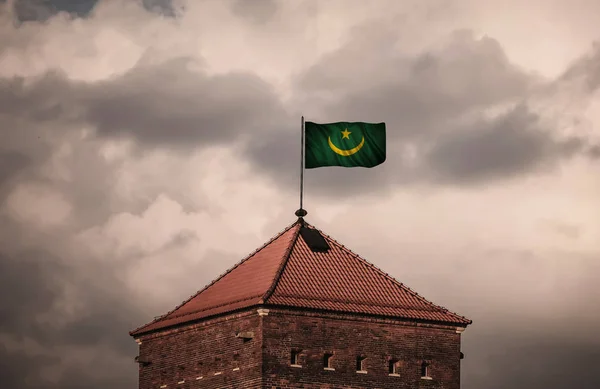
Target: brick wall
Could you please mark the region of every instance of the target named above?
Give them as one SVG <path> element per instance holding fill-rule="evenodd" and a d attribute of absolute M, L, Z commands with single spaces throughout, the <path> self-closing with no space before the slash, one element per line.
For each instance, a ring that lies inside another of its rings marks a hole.
<path fill-rule="evenodd" d="M 166 331 L 142 337 L 139 349 L 139 360 L 152 362 L 147 366 L 139 365 L 139 389 L 158 389 L 165 384 L 167 388 L 186 389 L 205 388 L 209 389 L 224 388 L 261 388 L 261 340 L 260 322 L 262 318 L 254 310 L 241 314 L 233 315 L 180 329 Z M 247 341 L 235 337 L 236 332 L 254 331 L 254 339 Z"/>
<path fill-rule="evenodd" d="M 388 320 L 369 319 L 348 315 L 317 314 L 270 308 L 267 316 L 260 316 L 255 309 L 179 329 L 143 336 L 139 354 L 140 360 L 152 362 L 147 366 L 140 365 L 139 389 L 175 388 L 179 389 L 216 388 L 265 389 L 315 388 L 324 389 L 358 388 L 370 389 L 413 388 L 460 389 L 460 337 L 455 327 L 427 325 Z M 358 355 L 366 357 L 364 374 L 356 373 L 356 359 Z M 425 359 L 429 364 L 430 380 L 421 379 L 421 363 Z M 254 331 L 254 339 L 247 341 L 235 337 L 236 332 Z M 324 370 L 323 359 L 325 353 L 332 353 L 331 366 L 334 370 Z M 299 351 L 299 367 L 290 366 L 292 349 Z M 389 376 L 389 359 L 397 360 L 397 375 Z"/>
<path fill-rule="evenodd" d="M 330 389 L 345 388 L 391 389 L 395 388 L 421 388 L 460 389 L 460 336 L 454 327 L 409 325 L 391 321 L 360 319 L 353 319 L 349 316 L 332 316 L 325 318 L 316 316 L 293 314 L 271 310 L 263 323 L 263 388 L 326 388 Z M 359 354 L 365 357 L 365 374 L 356 373 L 356 358 Z M 301 350 L 299 361 L 300 367 L 290 367 L 291 350 Z M 429 373 L 431 380 L 421 379 L 421 364 L 423 360 L 429 362 Z M 389 359 L 398 360 L 397 376 L 389 376 Z M 324 370 L 324 353 L 332 353 L 331 366 L 334 370 Z"/>

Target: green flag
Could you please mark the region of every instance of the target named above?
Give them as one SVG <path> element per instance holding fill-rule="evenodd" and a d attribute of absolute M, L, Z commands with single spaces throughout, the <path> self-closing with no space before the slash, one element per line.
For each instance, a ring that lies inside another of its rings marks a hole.
<path fill-rule="evenodd" d="M 311 122 L 305 122 L 305 169 L 329 166 L 356 167 L 364 167 L 371 168 L 384 162 L 386 158 L 386 146 L 385 123 L 343 122 L 324 124 L 319 124 Z"/>

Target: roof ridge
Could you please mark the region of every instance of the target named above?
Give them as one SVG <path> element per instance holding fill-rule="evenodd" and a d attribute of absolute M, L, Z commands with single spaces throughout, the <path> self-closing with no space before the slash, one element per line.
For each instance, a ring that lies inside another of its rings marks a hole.
<path fill-rule="evenodd" d="M 216 283 L 243 263 L 250 259 L 260 251 L 284 234 L 296 225 L 299 221 L 296 221 L 289 225 L 283 230 L 278 233 L 261 246 L 253 251 L 252 252 L 216 278 L 211 282 L 185 300 L 173 309 L 165 314 L 157 317 L 153 320 L 129 332 L 132 335 L 149 326 L 165 318 L 186 304 Z"/>
<path fill-rule="evenodd" d="M 297 242 L 298 238 L 300 234 L 300 228 L 298 228 L 287 249 L 283 256 L 282 261 L 275 275 L 272 283 L 268 290 L 264 294 L 261 299 L 259 303 L 265 303 L 271 296 L 274 292 L 279 282 L 291 255 L 293 249 Z M 300 219 L 293 225 L 300 224 L 301 228 L 304 222 Z"/>
<path fill-rule="evenodd" d="M 318 230 L 321 234 L 330 240 L 337 245 L 343 250 L 350 254 L 360 261 L 365 265 L 370 267 L 394 285 L 404 290 L 426 303 L 442 310 L 458 318 L 461 318 L 472 323 L 472 320 L 468 319 L 467 318 L 449 310 L 430 301 L 413 290 L 376 266 L 339 242 L 333 238 L 329 235 L 324 233 L 316 227 L 307 223 L 307 226 L 311 227 Z"/>

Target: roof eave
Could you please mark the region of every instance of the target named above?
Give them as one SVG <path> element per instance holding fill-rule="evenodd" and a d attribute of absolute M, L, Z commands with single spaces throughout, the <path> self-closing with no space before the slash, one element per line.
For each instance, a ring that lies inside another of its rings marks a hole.
<path fill-rule="evenodd" d="M 259 308 L 265 304 L 258 303 L 247 306 L 235 309 L 229 310 L 206 316 L 192 319 L 178 323 L 173 324 L 160 327 L 153 328 L 149 330 L 145 330 L 143 329 L 149 327 L 150 324 L 144 326 L 138 329 L 131 331 L 129 334 L 135 339 L 139 338 L 146 335 L 163 331 L 170 330 L 187 326 L 200 323 L 204 321 L 212 320 L 221 317 L 250 310 Z"/>
<path fill-rule="evenodd" d="M 353 312 L 337 310 L 333 310 L 313 308 L 301 307 L 289 305 L 275 304 L 266 303 L 261 305 L 267 308 L 282 308 L 307 312 L 338 314 L 360 317 L 366 317 L 396 320 L 407 322 L 411 322 L 433 324 L 465 328 L 472 323 L 472 320 L 467 319 L 463 320 L 452 321 L 448 320 L 448 321 L 425 319 L 419 319 L 402 316 L 385 315 L 381 315 L 369 313 Z M 458 318 L 462 320 L 462 317 Z"/>

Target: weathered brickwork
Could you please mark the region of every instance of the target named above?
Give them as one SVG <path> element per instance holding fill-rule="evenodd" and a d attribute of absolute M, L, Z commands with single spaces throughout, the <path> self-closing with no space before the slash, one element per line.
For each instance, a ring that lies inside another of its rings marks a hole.
<path fill-rule="evenodd" d="M 363 388 L 367 389 L 418 388 L 460 389 L 460 334 L 456 334 L 456 327 L 430 326 L 418 326 L 414 324 L 358 318 L 330 315 L 322 317 L 271 311 L 263 323 L 263 388 L 300 388 L 311 389 Z M 299 357 L 299 367 L 290 366 L 291 350 L 301 350 Z M 356 363 L 357 356 L 365 357 L 365 373 L 357 373 Z M 425 360 L 428 364 L 429 381 L 421 378 L 421 364 Z M 398 361 L 397 375 L 389 375 L 389 359 Z M 324 369 L 324 353 L 333 354 L 330 370 Z"/>
<path fill-rule="evenodd" d="M 346 388 L 363 389 L 419 388 L 460 389 L 460 336 L 452 326 L 429 325 L 348 315 L 326 314 L 307 311 L 287 310 L 270 307 L 268 314 L 260 316 L 255 308 L 249 311 L 175 329 L 142 336 L 139 356 L 140 362 L 151 362 L 146 366 L 140 364 L 140 389 L 174 388 L 181 389 L 207 388 L 274 389 L 302 388 L 337 389 Z M 365 373 L 357 373 L 357 356 L 365 357 L 364 366 Z M 291 366 L 291 351 L 299 351 L 298 367 Z M 254 337 L 250 340 L 235 337 L 238 332 L 253 332 Z M 421 379 L 421 364 L 427 362 L 429 379 Z M 389 360 L 397 361 L 396 375 L 389 375 Z M 324 354 L 332 354 L 330 369 L 324 369 Z"/>
<path fill-rule="evenodd" d="M 260 323 L 262 318 L 253 310 L 242 314 L 232 315 L 198 324 L 190 325 L 180 329 L 163 331 L 142 337 L 139 349 L 139 361 L 151 363 L 145 366 L 140 362 L 139 373 L 139 389 L 159 389 L 165 384 L 167 388 L 188 389 L 205 388 L 210 389 L 225 388 L 256 389 L 261 388 L 261 339 Z M 254 338 L 250 340 L 235 337 L 235 333 L 249 331 L 254 332 Z"/>

